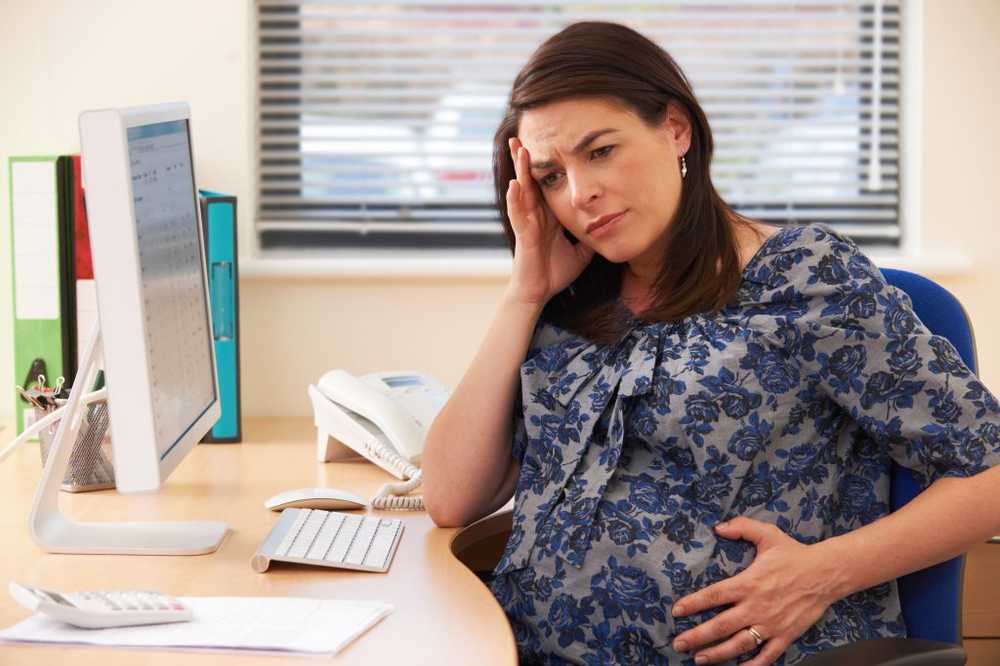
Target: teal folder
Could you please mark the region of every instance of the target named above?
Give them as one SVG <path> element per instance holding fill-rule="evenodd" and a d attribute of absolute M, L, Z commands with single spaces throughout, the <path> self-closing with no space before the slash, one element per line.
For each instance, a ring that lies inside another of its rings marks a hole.
<path fill-rule="evenodd" d="M 237 214 L 236 197 L 206 190 L 198 190 L 205 238 L 207 267 L 221 413 L 219 420 L 204 438 L 204 442 L 240 442 L 242 437 L 239 342 Z"/>
<path fill-rule="evenodd" d="M 66 245 L 69 220 L 65 193 L 61 187 L 61 164 L 55 156 L 15 156 L 9 158 L 9 194 L 12 259 L 14 370 L 13 384 L 27 388 L 35 385 L 41 375 L 45 375 L 45 385 L 53 387 L 59 377 L 64 377 L 68 386 L 70 382 L 67 353 L 74 341 L 69 332 L 72 316 L 66 312 L 72 267 Z M 15 395 L 16 432 L 24 432 L 26 414 L 29 418 L 33 410 L 19 395 Z"/>

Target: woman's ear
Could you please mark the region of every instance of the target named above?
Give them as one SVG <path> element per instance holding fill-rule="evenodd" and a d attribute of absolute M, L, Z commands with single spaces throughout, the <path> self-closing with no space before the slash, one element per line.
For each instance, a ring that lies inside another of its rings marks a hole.
<path fill-rule="evenodd" d="M 667 140 L 672 143 L 678 157 L 685 155 L 689 151 L 691 140 L 691 120 L 684 106 L 676 101 L 667 104 L 667 110 L 661 128 L 665 132 Z"/>

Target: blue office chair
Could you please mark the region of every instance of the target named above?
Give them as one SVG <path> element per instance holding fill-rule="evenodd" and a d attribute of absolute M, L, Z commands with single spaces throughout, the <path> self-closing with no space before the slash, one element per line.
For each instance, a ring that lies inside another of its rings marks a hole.
<path fill-rule="evenodd" d="M 966 664 L 966 655 L 962 647 L 961 618 L 961 603 L 964 555 L 923 570 L 914 572 L 899 579 L 898 584 L 903 616 L 910 638 L 864 641 L 810 657 L 802 662 L 802 666 L 831 666 L 835 664 L 901 666 L 948 666 Z M 911 299 L 914 312 L 930 331 L 949 340 L 971 371 L 977 372 L 976 346 L 971 321 L 957 298 L 932 280 L 907 271 L 895 269 L 881 269 L 887 282 L 905 292 Z M 891 473 L 890 505 L 894 512 L 919 494 L 920 489 L 917 481 L 908 469 L 893 463 Z"/>
<path fill-rule="evenodd" d="M 862 641 L 810 656 L 801 662 L 799 666 L 963 666 L 967 656 L 961 645 L 961 602 L 964 555 L 953 559 L 903 577 L 898 582 L 902 611 L 910 638 Z M 977 372 L 976 348 L 971 323 L 963 307 L 953 295 L 935 282 L 916 274 L 896 269 L 881 269 L 888 283 L 904 291 L 911 299 L 915 313 L 930 331 L 949 340 L 971 371 Z M 485 580 L 499 559 L 511 530 L 512 516 L 509 510 L 485 518 L 456 533 L 451 545 L 454 555 Z M 910 471 L 894 463 L 891 472 L 891 508 L 896 511 L 919 493 L 919 485 Z"/>

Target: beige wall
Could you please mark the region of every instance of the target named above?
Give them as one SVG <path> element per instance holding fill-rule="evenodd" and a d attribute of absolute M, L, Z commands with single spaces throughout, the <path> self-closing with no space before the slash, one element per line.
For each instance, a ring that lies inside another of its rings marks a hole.
<path fill-rule="evenodd" d="M 1000 392 L 1000 300 L 997 295 L 1000 291 L 1000 217 L 1000 130 L 996 110 L 1000 104 L 997 68 L 1000 64 L 1000 3 L 995 0 L 926 0 L 924 27 L 924 63 L 922 155 L 923 177 L 920 185 L 924 243 L 928 248 L 956 246 L 972 260 L 972 270 L 966 275 L 939 280 L 961 300 L 970 314 L 975 329 L 981 377 L 994 393 Z"/>
<path fill-rule="evenodd" d="M 0 421 L 11 420 L 11 319 L 6 158 L 15 153 L 69 153 L 78 150 L 76 116 L 86 108 L 180 100 L 192 103 L 197 175 L 202 186 L 233 192 L 240 197 L 243 250 L 250 251 L 253 200 L 251 10 L 249 0 L 79 1 L 9 0 L 0 3 L 0 87 L 5 93 L 0 130 L 0 218 L 4 222 L 0 275 Z M 475 350 L 503 286 L 503 278 L 333 278 L 244 280 L 241 285 L 245 413 L 252 415 L 309 414 L 304 387 L 324 369 L 340 366 L 356 372 L 407 367 L 431 372 L 450 385 L 456 383 Z M 961 275 L 927 273 L 955 292 L 968 308 L 977 331 L 982 379 L 996 391 L 1000 389 L 1000 353 L 995 344 L 1000 323 L 994 295 L 1000 282 L 1000 264 L 993 255 L 1000 245 L 998 167 L 1000 139 L 993 110 L 1000 107 L 1000 91 L 993 71 L 1000 60 L 1000 3 L 993 0 L 927 0 L 924 4 L 922 174 L 919 186 L 925 251 L 943 248 L 964 253 L 972 260 L 972 269 Z"/>

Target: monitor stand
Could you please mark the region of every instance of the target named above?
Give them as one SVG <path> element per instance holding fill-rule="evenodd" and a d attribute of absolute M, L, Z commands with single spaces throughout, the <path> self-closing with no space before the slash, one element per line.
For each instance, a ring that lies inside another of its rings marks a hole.
<path fill-rule="evenodd" d="M 75 522 L 62 513 L 58 503 L 59 492 L 86 408 L 82 400 L 85 390 L 95 382 L 101 338 L 99 322 L 95 322 L 55 436 L 51 445 L 40 483 L 35 494 L 29 520 L 31 535 L 36 544 L 45 551 L 56 553 L 150 555 L 193 555 L 211 553 L 218 549 L 229 529 L 224 522 Z"/>

